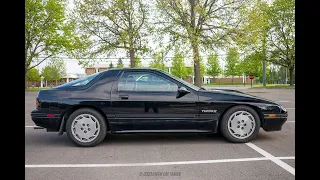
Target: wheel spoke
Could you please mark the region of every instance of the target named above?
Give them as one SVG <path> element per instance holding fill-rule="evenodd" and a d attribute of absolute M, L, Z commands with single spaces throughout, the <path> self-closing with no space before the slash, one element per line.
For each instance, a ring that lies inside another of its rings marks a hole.
<path fill-rule="evenodd" d="M 74 120 L 72 124 L 72 133 L 73 135 L 78 141 L 83 142 L 90 142 L 92 141 L 99 135 L 100 127 L 99 121 L 93 116 L 89 114 L 83 114 L 78 116 L 74 119 Z"/>
<path fill-rule="evenodd" d="M 228 121 L 228 130 L 231 134 L 234 137 L 240 139 L 244 139 L 248 137 L 253 133 L 255 126 L 255 120 L 253 116 L 253 115 L 246 111 L 236 111 L 238 112 L 234 112 L 230 117 Z"/>

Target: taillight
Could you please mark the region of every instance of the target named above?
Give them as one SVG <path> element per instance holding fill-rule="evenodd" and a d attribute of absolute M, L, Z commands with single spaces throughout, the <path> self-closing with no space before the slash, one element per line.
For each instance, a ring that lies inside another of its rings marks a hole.
<path fill-rule="evenodd" d="M 40 106 L 40 104 L 38 98 L 36 98 L 36 108 L 39 108 Z"/>

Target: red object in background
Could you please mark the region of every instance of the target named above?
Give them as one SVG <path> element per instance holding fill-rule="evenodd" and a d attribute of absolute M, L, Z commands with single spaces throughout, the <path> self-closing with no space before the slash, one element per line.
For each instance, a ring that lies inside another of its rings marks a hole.
<path fill-rule="evenodd" d="M 254 75 L 252 73 L 249 77 L 250 79 L 254 79 Z"/>

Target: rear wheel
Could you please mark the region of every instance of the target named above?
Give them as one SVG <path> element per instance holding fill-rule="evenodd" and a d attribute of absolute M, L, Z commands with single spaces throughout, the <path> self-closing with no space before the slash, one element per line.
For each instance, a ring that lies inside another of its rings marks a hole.
<path fill-rule="evenodd" d="M 98 145 L 105 138 L 107 131 L 107 126 L 105 120 L 102 115 L 98 112 L 92 109 L 88 108 L 82 108 L 73 112 L 68 119 L 66 126 L 66 131 L 67 135 L 72 142 L 78 146 L 87 147 L 92 147 Z"/>
<path fill-rule="evenodd" d="M 226 112 L 222 118 L 220 126 L 220 130 L 222 135 L 227 139 L 232 142 L 239 143 L 245 143 L 250 141 L 256 137 L 259 131 L 260 127 L 260 119 L 256 111 L 251 108 L 247 106 L 236 106 L 231 108 Z"/>

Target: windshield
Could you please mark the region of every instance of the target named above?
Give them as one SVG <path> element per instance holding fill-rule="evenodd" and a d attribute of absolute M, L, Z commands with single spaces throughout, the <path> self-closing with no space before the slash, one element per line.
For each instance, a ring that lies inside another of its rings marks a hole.
<path fill-rule="evenodd" d="M 181 79 L 174 76 L 175 75 L 169 74 L 169 73 L 162 70 L 159 70 L 162 72 L 176 80 L 185 85 L 197 91 L 201 89 L 200 87 L 199 89 L 199 87 L 185 81 Z"/>
<path fill-rule="evenodd" d="M 62 85 L 58 86 L 57 87 L 57 88 L 60 87 L 78 86 L 83 86 L 87 84 L 92 80 L 98 75 L 101 73 L 100 72 L 84 77 L 78 79 Z"/>

